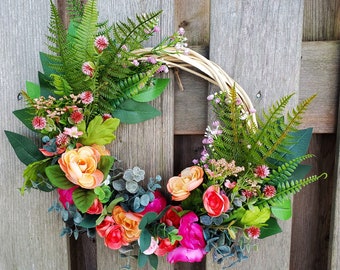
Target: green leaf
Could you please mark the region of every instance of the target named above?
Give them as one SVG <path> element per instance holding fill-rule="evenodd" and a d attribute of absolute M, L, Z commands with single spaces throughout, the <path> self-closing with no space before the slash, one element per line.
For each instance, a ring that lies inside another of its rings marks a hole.
<path fill-rule="evenodd" d="M 45 172 L 50 181 L 55 187 L 66 190 L 73 187 L 75 185 L 67 179 L 64 172 L 61 169 L 59 165 L 54 165 L 46 168 Z"/>
<path fill-rule="evenodd" d="M 47 177 L 45 173 L 45 169 L 51 164 L 51 158 L 47 158 L 47 159 L 37 161 L 30 164 L 26 167 L 23 173 L 23 176 L 25 180 L 23 185 L 20 191 L 22 195 L 26 189 L 33 188 L 31 187 L 36 188 L 45 192 L 49 192 L 55 189 L 55 188 L 50 182 Z"/>
<path fill-rule="evenodd" d="M 56 89 L 54 92 L 56 94 L 61 96 L 66 95 L 70 95 L 68 94 L 72 93 L 72 89 L 68 82 L 61 76 L 54 74 L 52 74 L 50 75 L 52 79 L 52 83 Z"/>
<path fill-rule="evenodd" d="M 120 119 L 122 123 L 131 124 L 133 124 L 145 121 L 153 118 L 157 116 L 161 115 L 160 111 L 153 107 L 147 103 L 143 103 L 134 101 L 134 100 L 129 99 L 120 104 L 119 108 L 115 110 L 112 112 L 113 116 Z"/>
<path fill-rule="evenodd" d="M 151 237 L 152 237 L 150 233 L 147 229 L 143 229 L 140 235 L 139 242 L 141 252 L 143 252 L 149 248 L 151 243 Z"/>
<path fill-rule="evenodd" d="M 40 59 L 43 70 L 46 76 L 47 74 L 48 76 L 52 74 L 59 74 L 59 72 L 58 71 L 50 67 L 60 64 L 58 61 L 54 60 L 54 58 L 53 56 L 43 52 L 40 52 Z"/>
<path fill-rule="evenodd" d="M 40 87 L 40 95 L 46 97 L 44 98 L 48 98 L 48 96 L 54 96 L 54 90 L 55 90 L 51 85 L 50 81 L 51 81 L 50 77 L 40 72 L 38 72 L 39 83 Z"/>
<path fill-rule="evenodd" d="M 92 205 L 96 197 L 96 195 L 92 189 L 91 190 L 85 189 L 78 187 L 80 188 L 78 188 L 74 190 L 72 195 L 75 206 L 79 209 L 80 212 L 85 213 Z"/>
<path fill-rule="evenodd" d="M 158 217 L 157 213 L 155 212 L 149 212 L 145 214 L 140 222 L 139 227 L 139 229 L 143 230 L 148 224 L 150 224 L 155 221 Z"/>
<path fill-rule="evenodd" d="M 79 130 L 84 132 L 84 133 L 79 140 L 80 143 L 84 145 L 93 145 L 91 144 L 105 145 L 111 143 L 116 137 L 113 133 L 117 128 L 119 125 L 119 119 L 115 118 L 110 118 L 104 121 L 102 117 L 99 115 L 92 120 L 90 122 L 86 130 L 84 130 L 84 125 L 79 125 L 78 128 Z"/>
<path fill-rule="evenodd" d="M 261 227 L 260 239 L 266 238 L 266 237 L 274 235 L 278 233 L 282 232 L 282 230 L 279 225 L 276 219 L 274 218 L 270 218 L 266 223 L 267 226 L 265 226 Z"/>
<path fill-rule="evenodd" d="M 96 220 L 98 219 L 98 215 L 95 215 L 85 214 L 82 221 L 79 223 L 79 227 L 80 226 L 84 228 L 92 228 L 96 227 Z"/>
<path fill-rule="evenodd" d="M 33 141 L 22 135 L 9 131 L 5 130 L 5 133 L 19 160 L 26 165 L 45 158 Z"/>
<path fill-rule="evenodd" d="M 148 102 L 153 100 L 160 96 L 167 86 L 170 80 L 168 79 L 164 79 L 158 78 L 160 79 L 156 79 L 152 80 L 152 85 L 150 86 L 144 91 L 132 97 L 132 99 L 138 102 Z"/>
<path fill-rule="evenodd" d="M 27 81 L 26 84 L 26 88 L 28 96 L 33 99 L 38 98 L 39 98 L 41 94 L 40 93 L 40 86 L 32 82 Z"/>
<path fill-rule="evenodd" d="M 246 210 L 246 211 L 240 221 L 242 225 L 251 226 L 261 225 L 264 224 L 270 217 L 270 209 L 268 208 L 262 208 L 260 211 L 260 208 L 256 206 L 254 206 L 253 209 L 249 210 Z"/>
<path fill-rule="evenodd" d="M 103 172 L 104 176 L 104 179 L 106 179 L 109 173 L 109 172 L 113 165 L 115 160 L 114 157 L 110 156 L 102 156 L 101 155 L 100 160 L 97 166 L 98 169 Z"/>
<path fill-rule="evenodd" d="M 157 255 L 153 254 L 152 254 L 148 256 L 150 265 L 154 268 L 152 269 L 157 269 L 158 267 L 158 259 Z"/>
<path fill-rule="evenodd" d="M 278 202 L 272 205 L 271 207 L 271 211 L 273 215 L 277 218 L 281 220 L 287 220 L 291 218 L 292 214 L 291 201 L 288 199 L 281 202 Z"/>
<path fill-rule="evenodd" d="M 140 251 L 139 250 L 138 258 L 137 263 L 138 261 L 138 266 L 139 268 L 143 268 L 146 264 L 148 260 L 148 256 L 146 255 Z"/>
<path fill-rule="evenodd" d="M 299 164 L 295 170 L 289 178 L 289 180 L 292 180 L 301 179 L 305 178 L 307 174 L 308 174 L 312 167 L 311 165 Z"/>
<path fill-rule="evenodd" d="M 22 109 L 13 111 L 13 114 L 28 128 L 33 131 L 35 131 L 32 124 L 32 120 L 34 115 L 31 113 L 29 108 L 26 108 Z"/>
<path fill-rule="evenodd" d="M 110 213 L 112 213 L 113 208 L 120 202 L 124 201 L 124 198 L 122 197 L 118 197 L 116 198 L 111 202 L 107 208 L 107 212 Z"/>

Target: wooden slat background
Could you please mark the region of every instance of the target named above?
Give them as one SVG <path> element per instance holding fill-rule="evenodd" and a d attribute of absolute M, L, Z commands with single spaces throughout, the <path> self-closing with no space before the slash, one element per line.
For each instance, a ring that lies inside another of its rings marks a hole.
<path fill-rule="evenodd" d="M 233 269 L 309 269 L 314 270 L 325 269 L 334 270 L 339 268 L 338 246 L 339 240 L 339 187 L 335 186 L 339 174 L 338 163 L 334 163 L 335 152 L 340 150 L 335 148 L 339 83 L 340 5 L 338 0 L 322 0 L 252 1 L 192 0 L 148 1 L 130 0 L 120 1 L 98 0 L 101 18 L 108 18 L 113 22 L 138 13 L 164 9 L 161 24 L 162 34 L 166 36 L 181 26 L 186 29 L 190 46 L 217 62 L 245 88 L 259 111 L 284 94 L 297 91 L 296 101 L 316 92 L 320 94 L 306 117 L 305 126 L 314 126 L 314 133 L 310 149 L 318 157 L 313 160 L 314 172 L 326 171 L 330 174 L 328 180 L 309 186 L 294 198 L 294 217 L 291 222 L 284 222 L 284 233 L 259 245 L 259 252 L 251 254 L 252 258 Z M 4 135 L 1 131 L 0 142 L 4 147 L 0 158 L 1 180 L 0 213 L 2 217 L 0 224 L 0 269 L 62 269 L 79 270 L 116 269 L 126 263 L 126 259 L 122 259 L 114 252 L 105 248 L 101 239 L 93 241 L 83 237 L 77 241 L 60 238 L 58 233 L 62 224 L 56 215 L 47 213 L 47 208 L 56 200 L 56 195 L 33 192 L 22 197 L 16 189 L 21 186 L 23 165 L 17 160 Z M 202 149 L 200 142 L 208 121 L 208 110 L 206 98 L 210 86 L 180 71 L 179 77 L 185 91 L 180 91 L 176 73 L 166 94 L 154 104 L 164 112 L 162 117 L 145 123 L 120 129 L 116 141 L 111 150 L 125 161 L 126 166 L 138 165 L 145 168 L 151 176 L 160 172 L 165 180 L 190 164 L 192 159 L 199 156 Z M 1 55 L 2 64 L 0 70 L 1 128 L 24 134 L 28 132 L 9 112 L 24 106 L 23 102 L 15 100 L 17 93 L 23 88 L 26 80 L 37 81 L 36 71 L 40 68 L 38 50 L 45 50 L 44 42 L 48 21 L 49 8 L 46 0 L 3 0 L 0 11 Z M 193 264 L 180 263 L 170 267 L 162 261 L 159 269 L 190 270 L 219 269 L 211 264 L 211 259 L 207 258 L 204 262 Z M 64 9 L 65 0 L 56 0 L 60 9 Z M 136 269 L 135 261 L 131 261 L 132 269 Z M 261 98 L 255 97 L 261 90 Z M 332 208 L 334 216 L 331 220 Z"/>

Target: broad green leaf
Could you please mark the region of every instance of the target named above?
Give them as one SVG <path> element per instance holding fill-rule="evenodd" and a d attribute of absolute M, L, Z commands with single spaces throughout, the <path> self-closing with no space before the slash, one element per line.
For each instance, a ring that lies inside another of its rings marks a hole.
<path fill-rule="evenodd" d="M 75 185 L 67 179 L 64 172 L 61 169 L 59 165 L 54 165 L 46 168 L 45 172 L 50 181 L 55 187 L 66 190 L 67 189 L 71 188 Z"/>
<path fill-rule="evenodd" d="M 39 98 L 41 94 L 40 93 L 40 86 L 32 82 L 26 81 L 26 88 L 28 96 L 33 99 L 38 98 Z"/>
<path fill-rule="evenodd" d="M 148 102 L 153 100 L 160 96 L 167 86 L 169 82 L 169 79 L 164 79 L 158 78 L 160 79 L 156 79 L 152 80 L 152 85 L 150 86 L 145 90 L 133 97 L 132 99 L 138 102 Z"/>
<path fill-rule="evenodd" d="M 274 218 L 270 218 L 266 223 L 267 226 L 265 226 L 261 227 L 260 239 L 266 238 L 266 237 L 274 235 L 278 233 L 282 232 L 282 230 L 279 225 L 276 219 Z"/>
<path fill-rule="evenodd" d="M 117 137 L 114 135 L 114 131 L 118 128 L 120 120 L 116 118 L 110 118 L 104 121 L 102 117 L 98 115 L 92 120 L 90 122 L 85 131 L 84 129 L 85 125 L 80 125 L 79 124 L 78 129 L 84 132 L 84 133 L 79 140 L 80 143 L 84 145 L 93 145 L 91 144 L 105 145 L 111 143 Z"/>
<path fill-rule="evenodd" d="M 149 212 L 145 214 L 140 222 L 139 227 L 139 229 L 143 230 L 148 224 L 150 224 L 155 221 L 158 217 L 157 213 L 155 212 Z"/>
<path fill-rule="evenodd" d="M 299 164 L 298 166 L 289 178 L 289 180 L 291 180 L 304 179 L 311 169 L 312 166 L 311 165 Z"/>
<path fill-rule="evenodd" d="M 148 249 L 151 243 L 151 237 L 152 237 L 150 233 L 147 229 L 143 229 L 140 235 L 139 242 L 141 252 L 143 252 Z"/>
<path fill-rule="evenodd" d="M 45 173 L 45 168 L 49 166 L 51 163 L 51 158 L 47 158 L 47 159 L 37 161 L 30 164 L 26 167 L 23 173 L 23 176 L 25 180 L 23 185 L 20 191 L 21 191 L 22 196 L 26 189 L 33 188 L 31 187 L 47 192 L 49 192 L 55 189 L 55 188 L 50 182 L 47 177 Z"/>
<path fill-rule="evenodd" d="M 261 225 L 265 223 L 270 217 L 270 214 L 271 212 L 269 208 L 264 208 L 260 210 L 260 208 L 256 206 L 254 206 L 252 210 L 246 210 L 243 217 L 240 219 L 241 224 L 248 226 L 252 226 Z"/>
<path fill-rule="evenodd" d="M 146 264 L 148 260 L 148 256 L 143 253 L 139 250 L 138 258 L 137 263 L 138 261 L 138 266 L 139 268 L 143 268 Z"/>
<path fill-rule="evenodd" d="M 291 201 L 288 199 L 282 202 L 276 203 L 275 204 L 271 206 L 271 211 L 273 215 L 277 218 L 281 220 L 287 220 L 291 218 L 292 214 Z"/>
<path fill-rule="evenodd" d="M 26 108 L 22 109 L 13 111 L 13 114 L 28 128 L 33 131 L 35 131 L 32 124 L 32 120 L 34 116 L 30 111 L 30 109 L 29 108 Z"/>
<path fill-rule="evenodd" d="M 124 201 L 124 198 L 123 197 L 120 197 L 116 198 L 111 202 L 107 208 L 107 212 L 110 213 L 112 213 L 114 207 L 120 202 Z"/>
<path fill-rule="evenodd" d="M 112 113 L 114 117 L 119 118 L 122 123 L 131 124 L 133 124 L 145 121 L 153 118 L 157 116 L 161 115 L 160 111 L 153 107 L 147 103 L 143 103 L 134 101 L 135 100 L 128 99 L 121 104 L 118 109 L 114 110 Z"/>
<path fill-rule="evenodd" d="M 158 267 L 158 256 L 154 254 L 152 254 L 148 256 L 150 265 L 154 268 L 152 269 L 157 269 Z"/>
<path fill-rule="evenodd" d="M 33 141 L 22 135 L 9 131 L 5 130 L 5 133 L 19 160 L 26 165 L 45 158 Z"/>
<path fill-rule="evenodd" d="M 96 227 L 96 220 L 98 219 L 98 215 L 95 215 L 85 214 L 82 221 L 79 223 L 79 227 L 80 226 L 84 228 L 92 228 Z"/>
<path fill-rule="evenodd" d="M 96 195 L 92 189 L 91 190 L 85 189 L 79 187 L 73 191 L 72 197 L 75 205 L 82 213 L 86 213 L 86 212 L 92 205 L 96 197 Z"/>
<path fill-rule="evenodd" d="M 109 173 L 109 172 L 113 165 L 115 160 L 112 156 L 102 156 L 101 155 L 100 160 L 97 166 L 98 169 L 103 172 L 104 176 L 104 179 L 106 179 Z"/>
<path fill-rule="evenodd" d="M 43 52 L 40 52 L 40 59 L 43 70 L 45 74 L 46 75 L 48 76 L 52 74 L 59 74 L 59 72 L 57 70 L 52 68 L 52 66 L 55 66 L 60 64 L 60 63 L 54 60 L 54 56 Z"/>
<path fill-rule="evenodd" d="M 55 90 L 52 86 L 50 82 L 51 82 L 51 78 L 40 72 L 38 72 L 39 82 L 41 94 L 41 96 L 48 98 L 48 96 L 54 96 L 54 90 Z"/>
<path fill-rule="evenodd" d="M 284 159 L 289 160 L 302 156 L 306 154 L 309 146 L 312 135 L 312 128 L 306 128 L 308 129 L 299 130 L 292 132 L 289 133 L 289 135 L 286 140 L 287 145 L 286 148 L 289 152 L 290 153 L 285 154 Z"/>

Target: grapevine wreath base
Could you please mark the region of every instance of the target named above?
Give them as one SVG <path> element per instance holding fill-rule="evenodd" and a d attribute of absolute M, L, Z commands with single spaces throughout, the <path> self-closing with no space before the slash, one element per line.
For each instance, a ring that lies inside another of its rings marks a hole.
<path fill-rule="evenodd" d="M 83 230 L 92 238 L 97 233 L 107 247 L 119 251 L 126 256 L 136 256 L 140 268 L 149 262 L 156 269 L 159 256 L 166 256 L 168 263 L 185 262 L 199 262 L 210 252 L 217 263 L 230 266 L 246 258 L 258 240 L 282 232 L 276 220 L 287 220 L 292 216 L 290 197 L 306 185 L 325 177 L 325 173 L 304 178 L 310 168 L 300 163 L 313 156 L 306 153 L 312 133 L 311 129 L 297 130 L 303 114 L 314 97 L 307 98 L 288 113 L 283 113 L 292 95 L 283 97 L 258 117 L 247 93 L 216 64 L 189 48 L 182 28 L 152 48 L 143 48 L 142 43 L 159 32 L 158 21 L 160 12 L 138 15 L 135 22 L 131 19 L 109 26 L 107 22 L 98 23 L 98 13 L 95 0 L 90 0 L 83 6 L 80 1 L 69 1 L 70 23 L 67 29 L 63 26 L 56 7 L 51 3 L 51 19 L 48 38 L 50 54 L 40 53 L 43 72 L 39 72 L 39 84 L 27 83 L 27 90 L 22 92 L 27 104 L 26 108 L 14 111 L 14 115 L 41 138 L 40 145 L 21 135 L 10 131 L 5 132 L 19 159 L 27 166 L 23 173 L 24 183 L 21 192 L 31 189 L 38 189 L 46 192 L 57 191 L 60 199 L 49 210 L 60 213 L 65 225 L 60 235 L 73 235 L 76 239 Z M 160 175 L 145 181 L 145 171 L 140 167 L 122 168 L 116 158 L 120 153 L 111 153 L 105 148 L 115 140 L 114 133 L 120 124 L 132 124 L 147 120 L 161 114 L 148 103 L 160 96 L 168 83 L 168 79 L 161 78 L 156 74 L 168 72 L 170 68 L 177 68 L 194 74 L 217 86 L 220 90 L 207 97 L 215 114 L 215 120 L 206 128 L 201 156 L 177 176 L 162 180 Z M 161 193 L 161 187 L 166 187 L 168 194 Z"/>

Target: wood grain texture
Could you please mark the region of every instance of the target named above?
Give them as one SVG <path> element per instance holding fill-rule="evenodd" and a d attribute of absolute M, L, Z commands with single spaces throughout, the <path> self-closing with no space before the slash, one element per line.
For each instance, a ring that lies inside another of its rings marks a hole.
<path fill-rule="evenodd" d="M 258 112 L 264 108 L 268 108 L 273 102 L 282 96 L 294 91 L 298 93 L 301 50 L 303 5 L 303 1 L 235 1 L 212 0 L 211 5 L 211 14 L 210 37 L 210 59 L 216 62 L 244 88 L 252 100 Z M 284 232 L 276 236 L 265 239 L 259 243 L 259 251 L 251 254 L 249 259 L 236 267 L 236 269 L 289 269 L 290 253 L 291 221 L 287 221 L 282 226 Z M 260 94 L 260 98 L 256 98 L 256 94 Z M 212 267 L 208 269 L 216 269 L 220 267 Z"/>
<path fill-rule="evenodd" d="M 23 183 L 22 173 L 25 167 L 16 157 L 3 131 L 5 129 L 33 137 L 23 125 L 12 115 L 11 111 L 25 107 L 24 101 L 17 101 L 17 95 L 21 89 L 25 88 L 25 80 L 37 83 L 38 79 L 37 71 L 41 70 L 39 58 L 39 51 L 46 51 L 45 43 L 49 16 L 49 6 L 45 0 L 24 0 L 12 1 L 6 0 L 1 2 L 0 17 L 0 32 L 2 37 L 0 41 L 1 50 L 0 57 L 2 64 L 0 68 L 0 98 L 1 102 L 0 111 L 1 118 L 0 123 L 0 143 L 2 147 L 0 162 L 1 175 L 0 180 L 0 213 L 1 217 L 0 224 L 0 269 L 13 270 L 24 270 L 29 269 L 42 270 L 69 269 L 69 264 L 67 248 L 67 238 L 58 236 L 63 225 L 60 216 L 54 213 L 47 213 L 48 208 L 57 200 L 55 193 L 45 193 L 34 190 L 21 196 L 18 189 Z"/>
<path fill-rule="evenodd" d="M 337 120 L 338 91 L 340 86 L 339 74 L 340 68 L 340 41 L 318 41 L 316 42 L 303 42 L 302 47 L 302 58 L 300 78 L 300 86 L 299 99 L 302 100 L 315 93 L 318 95 L 309 108 L 304 119 L 302 127 L 314 127 L 313 132 L 316 133 L 336 133 Z"/>
<path fill-rule="evenodd" d="M 305 0 L 304 3 L 304 10 L 303 33 L 303 40 L 306 41 L 339 40 L 340 38 L 340 2 L 337 0 Z"/>
<path fill-rule="evenodd" d="M 117 134 L 117 140 L 112 144 L 111 153 L 123 161 L 122 166 L 128 168 L 134 166 L 138 166 L 142 168 L 146 171 L 146 180 L 150 177 L 154 177 L 159 173 L 163 179 L 162 183 L 165 187 L 167 179 L 173 174 L 173 116 L 174 112 L 173 83 L 171 82 L 164 94 L 154 102 L 154 106 L 162 111 L 162 116 L 136 125 L 121 125 Z M 161 34 L 150 40 L 149 45 L 154 45 L 161 41 L 161 38 L 173 33 L 173 1 L 140 1 L 136 0 L 122 1 L 103 1 L 98 1 L 100 18 L 107 19 L 111 22 L 122 20 L 126 20 L 126 17 L 134 17 L 136 13 L 140 14 L 152 11 L 163 10 L 160 23 Z M 118 269 L 130 262 L 125 259 L 121 258 L 117 251 L 110 250 L 104 246 L 103 240 L 97 237 L 97 251 L 98 257 L 97 261 L 98 269 Z M 173 266 L 164 262 L 164 259 L 160 259 L 159 269 L 173 269 Z M 131 265 L 131 269 L 137 269 L 135 259 L 130 260 Z M 145 269 L 149 269 L 148 265 Z"/>

